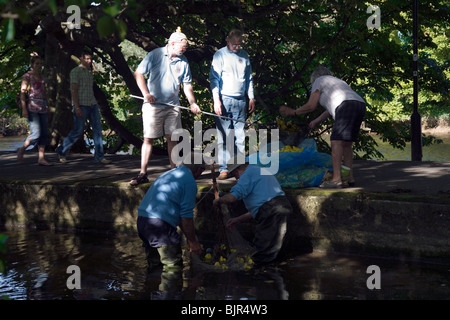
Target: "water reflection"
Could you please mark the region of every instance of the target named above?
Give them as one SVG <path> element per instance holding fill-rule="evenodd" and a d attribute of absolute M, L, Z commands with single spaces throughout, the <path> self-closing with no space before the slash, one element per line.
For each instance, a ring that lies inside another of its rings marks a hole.
<path fill-rule="evenodd" d="M 422 161 L 434 161 L 443 162 L 450 161 L 450 134 L 433 134 L 436 138 L 442 140 L 442 143 L 429 145 L 422 148 Z M 382 153 L 386 160 L 393 161 L 411 161 L 411 144 L 409 143 L 406 145 L 404 150 L 398 149 L 393 148 L 390 144 L 381 140 L 379 136 L 373 136 L 378 145 L 378 151 Z"/>
<path fill-rule="evenodd" d="M 16 151 L 19 147 L 23 146 L 23 144 L 27 136 L 14 136 L 10 137 L 0 137 L 0 151 Z"/>
<path fill-rule="evenodd" d="M 146 272 L 145 256 L 139 238 L 133 235 L 78 234 L 41 231 L 12 230 L 3 232 L 9 235 L 5 253 L 0 253 L 0 258 L 6 265 L 6 271 L 0 275 L 0 297 L 16 300 L 47 300 L 52 299 L 75 300 L 95 300 L 99 299 L 114 300 L 160 300 L 164 299 L 177 300 L 345 300 L 386 299 L 450 299 L 450 264 L 435 264 L 377 257 L 326 254 L 317 252 L 300 256 L 273 267 L 249 271 L 209 272 L 198 272 L 187 267 L 180 273 L 164 273 L 160 270 L 156 270 L 151 273 Z M 366 269 L 370 265 L 378 265 L 381 270 L 381 290 L 368 290 L 366 283 L 369 276 Z M 66 269 L 71 265 L 78 265 L 81 271 L 81 289 L 68 289 L 66 282 L 70 274 Z"/>

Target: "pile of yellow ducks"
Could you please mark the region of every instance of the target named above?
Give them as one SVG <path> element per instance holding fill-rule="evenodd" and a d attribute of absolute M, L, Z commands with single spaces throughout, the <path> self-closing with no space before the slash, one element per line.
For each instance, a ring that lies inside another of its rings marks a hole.
<path fill-rule="evenodd" d="M 254 263 L 249 255 L 237 256 L 237 250 L 231 247 L 229 251 L 229 256 L 225 257 L 224 256 L 227 251 L 226 244 L 220 245 L 219 252 L 214 253 L 212 249 L 210 248 L 207 249 L 203 261 L 208 264 L 214 265 L 215 268 L 221 270 L 226 270 L 230 268 L 235 269 L 240 269 L 249 270 L 253 267 Z"/>
<path fill-rule="evenodd" d="M 288 146 L 286 146 L 276 152 L 302 152 L 304 148 L 300 148 L 295 146 L 286 145 Z"/>
<path fill-rule="evenodd" d="M 302 131 L 302 128 L 297 125 L 293 122 L 291 121 L 285 122 L 285 121 L 281 119 L 277 119 L 277 123 L 280 129 L 286 131 L 294 132 L 298 132 Z"/>

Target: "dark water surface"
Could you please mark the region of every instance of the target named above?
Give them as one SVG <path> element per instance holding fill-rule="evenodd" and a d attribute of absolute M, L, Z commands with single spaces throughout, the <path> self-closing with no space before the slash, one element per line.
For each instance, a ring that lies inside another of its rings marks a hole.
<path fill-rule="evenodd" d="M 5 247 L 0 252 L 0 298 L 14 300 L 155 300 L 167 299 L 190 300 L 415 300 L 450 300 L 450 262 L 425 262 L 399 258 L 393 259 L 380 257 L 316 252 L 295 257 L 274 267 L 247 271 L 227 271 L 221 272 L 201 271 L 186 267 L 182 273 L 165 273 L 159 269 L 148 274 L 140 240 L 135 235 L 123 235 L 87 234 L 17 229 L 0 231 L 8 236 Z M 69 288 L 74 282 L 72 277 L 75 273 L 68 266 L 79 266 L 80 288 Z M 379 289 L 373 287 L 377 282 L 372 271 L 368 271 L 368 266 L 377 266 L 379 270 Z"/>

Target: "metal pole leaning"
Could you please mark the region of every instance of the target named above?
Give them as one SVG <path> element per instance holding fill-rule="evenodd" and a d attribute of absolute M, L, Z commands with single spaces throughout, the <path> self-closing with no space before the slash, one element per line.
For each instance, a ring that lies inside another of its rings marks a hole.
<path fill-rule="evenodd" d="M 225 119 L 240 122 L 249 125 L 251 125 L 252 124 L 245 121 L 237 119 L 229 118 L 231 117 L 221 116 L 216 114 L 203 111 L 200 112 L 203 114 Z M 157 104 L 164 105 L 172 107 L 176 107 L 188 110 L 190 110 L 190 108 L 188 107 L 181 106 L 163 102 L 156 101 L 152 104 Z M 139 99 L 144 100 L 144 98 L 139 96 L 134 95 L 130 95 L 130 97 L 131 97 Z"/>

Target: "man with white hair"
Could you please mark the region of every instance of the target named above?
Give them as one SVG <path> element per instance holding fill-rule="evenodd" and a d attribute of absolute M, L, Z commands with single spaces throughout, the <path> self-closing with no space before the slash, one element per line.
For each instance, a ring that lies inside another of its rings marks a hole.
<path fill-rule="evenodd" d="M 166 46 L 152 50 L 141 62 L 135 72 L 135 76 L 137 84 L 140 89 L 144 99 L 142 110 L 143 127 L 144 139 L 141 150 L 141 164 L 140 173 L 130 181 L 130 185 L 135 186 L 139 184 L 148 182 L 147 173 L 147 166 L 152 152 L 153 142 L 155 138 L 165 136 L 167 141 L 169 157 L 171 168 L 176 167 L 170 155 L 177 142 L 170 139 L 173 131 L 182 127 L 180 108 L 166 106 L 158 104 L 157 102 L 179 105 L 179 93 L 181 84 L 183 84 L 183 90 L 193 113 L 199 113 L 202 111 L 197 104 L 193 92 L 191 71 L 187 59 L 183 54 L 187 50 L 188 40 L 185 34 L 183 34 L 179 28 L 176 32 L 172 33 Z M 147 74 L 147 81 L 144 79 Z"/>

